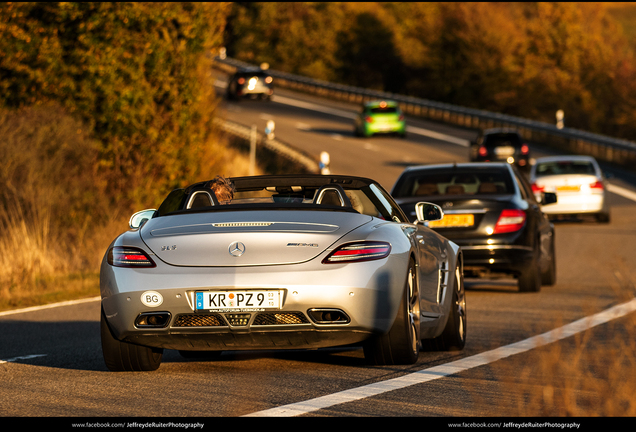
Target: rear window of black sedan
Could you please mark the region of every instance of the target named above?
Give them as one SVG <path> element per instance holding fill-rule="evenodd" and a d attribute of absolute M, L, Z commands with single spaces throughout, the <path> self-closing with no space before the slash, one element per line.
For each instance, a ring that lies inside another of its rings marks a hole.
<path fill-rule="evenodd" d="M 451 169 L 437 169 L 414 171 L 405 175 L 398 183 L 393 193 L 394 198 L 417 196 L 453 195 L 472 195 L 491 194 L 502 195 L 515 193 L 514 186 L 509 171 L 501 169 Z"/>

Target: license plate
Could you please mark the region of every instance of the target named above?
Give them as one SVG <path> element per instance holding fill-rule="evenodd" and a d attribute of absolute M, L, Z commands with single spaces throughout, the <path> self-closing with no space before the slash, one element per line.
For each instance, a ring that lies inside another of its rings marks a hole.
<path fill-rule="evenodd" d="M 271 309 L 280 309 L 280 290 L 233 290 L 231 291 L 212 291 L 196 292 L 195 300 L 195 306 L 196 310 L 228 311 L 245 311 Z"/>
<path fill-rule="evenodd" d="M 564 192 L 571 192 L 576 191 L 577 193 L 580 189 L 580 186 L 576 185 L 577 186 L 561 186 L 557 187 L 557 191 Z"/>
<path fill-rule="evenodd" d="M 496 155 L 501 156 L 508 156 L 513 155 L 515 151 L 514 147 L 508 146 L 505 146 L 501 147 L 496 147 L 494 150 Z"/>
<path fill-rule="evenodd" d="M 432 228 L 460 227 L 470 227 L 474 225 L 474 214 L 457 214 L 453 215 L 445 214 L 442 220 L 429 222 L 429 227 Z"/>

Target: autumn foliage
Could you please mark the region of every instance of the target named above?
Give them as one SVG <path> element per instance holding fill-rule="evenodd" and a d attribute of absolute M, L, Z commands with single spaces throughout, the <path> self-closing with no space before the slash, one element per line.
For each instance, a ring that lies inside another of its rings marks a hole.
<path fill-rule="evenodd" d="M 227 174 L 227 151 L 214 126 L 217 104 L 211 73 L 211 52 L 221 45 L 228 3 L 0 3 L 0 247 L 6 252 L 0 260 L 0 304 L 19 305 L 37 301 L 47 291 L 69 290 L 69 285 L 83 285 L 84 276 L 65 276 L 97 272 L 108 243 L 125 228 L 131 212 L 158 205 L 169 190 L 219 174 Z"/>
<path fill-rule="evenodd" d="M 226 37 L 229 55 L 254 63 L 269 62 L 272 68 L 335 82 L 414 96 L 554 123 L 556 110 L 564 109 L 566 126 L 628 139 L 636 139 L 636 66 L 633 49 L 620 26 L 607 11 L 605 3 L 552 2 L 548 3 L 454 2 L 312 3 L 235 3 L 229 16 Z"/>

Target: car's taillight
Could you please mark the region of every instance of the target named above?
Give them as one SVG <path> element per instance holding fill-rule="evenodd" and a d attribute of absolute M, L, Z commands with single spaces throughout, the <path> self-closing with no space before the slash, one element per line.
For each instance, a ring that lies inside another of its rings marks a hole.
<path fill-rule="evenodd" d="M 243 78 L 239 78 L 238 80 L 238 84 L 243 85 L 245 83 L 245 79 Z"/>
<path fill-rule="evenodd" d="M 364 241 L 345 244 L 339 247 L 326 257 L 323 261 L 324 264 L 332 263 L 357 262 L 381 259 L 387 257 L 391 250 L 390 244 L 385 242 L 380 242 Z"/>
<path fill-rule="evenodd" d="M 533 192 L 538 193 L 545 191 L 545 186 L 540 186 L 535 183 L 534 182 L 531 186 Z"/>
<path fill-rule="evenodd" d="M 483 157 L 487 156 L 488 154 L 488 152 L 485 146 L 481 146 L 478 151 L 479 155 Z"/>
<path fill-rule="evenodd" d="M 590 189 L 603 190 L 604 188 L 603 183 L 599 181 L 596 181 L 596 182 L 589 185 Z"/>
<path fill-rule="evenodd" d="M 152 268 L 157 266 L 154 262 L 145 252 L 140 249 L 132 247 L 125 247 L 115 246 L 109 250 L 108 257 L 108 264 L 118 267 L 139 268 Z"/>
<path fill-rule="evenodd" d="M 527 155 L 529 152 L 529 148 L 527 144 L 523 144 L 521 147 L 521 152 L 523 155 Z"/>
<path fill-rule="evenodd" d="M 373 118 L 371 116 L 367 116 L 366 115 L 365 120 L 367 123 L 371 123 L 373 122 Z"/>
<path fill-rule="evenodd" d="M 526 218 L 526 214 L 524 211 L 515 209 L 506 209 L 502 211 L 493 231 L 493 234 L 498 234 L 514 232 L 520 230 L 524 226 Z"/>

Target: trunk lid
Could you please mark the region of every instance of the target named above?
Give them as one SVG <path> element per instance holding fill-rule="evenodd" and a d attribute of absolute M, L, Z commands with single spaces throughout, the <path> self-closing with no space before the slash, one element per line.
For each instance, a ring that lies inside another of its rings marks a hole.
<path fill-rule="evenodd" d="M 241 212 L 210 212 L 165 216 L 150 220 L 141 228 L 141 237 L 153 253 L 166 263 L 179 266 L 249 266 L 291 264 L 312 260 L 348 232 L 373 220 L 370 216 L 347 212 L 277 211 L 243 211 Z"/>

